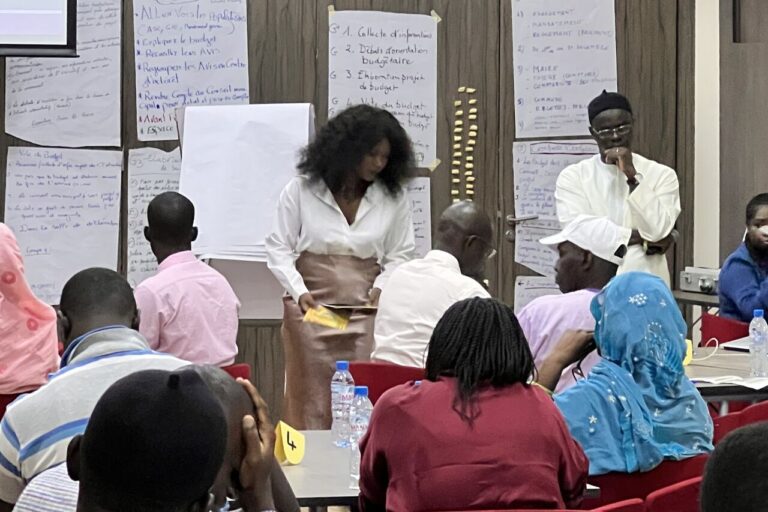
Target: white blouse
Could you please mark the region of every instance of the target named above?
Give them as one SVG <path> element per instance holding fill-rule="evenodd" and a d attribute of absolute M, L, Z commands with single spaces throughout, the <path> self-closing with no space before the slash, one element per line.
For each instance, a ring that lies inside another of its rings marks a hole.
<path fill-rule="evenodd" d="M 265 239 L 268 266 L 280 283 L 295 300 L 308 291 L 302 277 L 296 269 L 295 263 L 299 255 L 305 251 L 326 255 L 351 255 L 361 258 L 376 257 L 383 270 L 374 282 L 374 287 L 383 288 L 385 281 L 397 265 L 414 258 L 415 246 L 411 210 L 405 189 L 394 198 L 378 180 L 369 186 L 359 206 L 354 222 L 350 226 L 328 187 L 321 181 L 311 182 L 308 177 L 301 175 L 291 180 L 280 195 L 273 232 Z"/>

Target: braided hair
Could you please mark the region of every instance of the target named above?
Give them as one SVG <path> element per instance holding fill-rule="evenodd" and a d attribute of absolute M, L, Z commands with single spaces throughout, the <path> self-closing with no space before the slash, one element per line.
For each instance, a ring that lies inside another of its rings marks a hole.
<path fill-rule="evenodd" d="M 391 146 L 388 163 L 378 176 L 389 193 L 394 196 L 400 194 L 403 181 L 410 176 L 411 169 L 415 166 L 412 144 L 405 130 L 394 116 L 388 111 L 368 105 L 357 105 L 346 109 L 331 119 L 318 132 L 314 140 L 304 148 L 298 167 L 301 173 L 309 176 L 311 180 L 323 180 L 332 193 L 339 192 L 349 173 L 355 172 L 365 156 L 373 150 L 376 145 L 386 138 Z"/>
<path fill-rule="evenodd" d="M 455 377 L 457 382 L 457 393 L 452 407 L 463 419 L 471 424 L 480 413 L 476 400 L 478 389 L 488 385 L 498 388 L 520 383 L 527 386 L 534 370 L 534 360 L 527 341 L 520 325 L 512 310 L 504 304 L 494 299 L 471 298 L 456 303 L 448 309 L 436 326 L 430 339 L 426 365 L 426 378 L 432 382 L 443 376 Z"/>

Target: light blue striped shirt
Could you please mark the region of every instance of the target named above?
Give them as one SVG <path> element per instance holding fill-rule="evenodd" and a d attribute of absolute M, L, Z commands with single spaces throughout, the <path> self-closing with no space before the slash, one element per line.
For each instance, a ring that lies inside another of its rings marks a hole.
<path fill-rule="evenodd" d="M 114 382 L 136 371 L 150 369 L 174 370 L 189 363 L 172 356 L 151 351 L 145 339 L 137 331 L 124 327 L 112 326 L 89 332 L 72 343 L 62 357 L 62 369 L 50 376 L 49 382 L 35 392 L 20 397 L 9 406 L 0 425 L 0 500 L 14 504 L 27 483 L 34 477 L 49 468 L 65 461 L 68 444 L 72 437 L 83 432 L 98 399 Z"/>

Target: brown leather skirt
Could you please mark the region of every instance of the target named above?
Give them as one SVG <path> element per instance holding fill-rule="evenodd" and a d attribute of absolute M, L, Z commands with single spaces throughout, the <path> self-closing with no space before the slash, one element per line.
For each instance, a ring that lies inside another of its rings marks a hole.
<path fill-rule="evenodd" d="M 284 316 L 282 328 L 286 366 L 286 389 L 283 410 L 284 420 L 293 427 L 301 430 L 312 429 L 329 429 L 331 425 L 330 396 L 330 383 L 337 360 L 368 360 L 373 347 L 374 312 L 353 312 L 348 328 L 343 331 L 310 323 L 303 322 L 303 313 L 292 297 L 286 296 L 284 300 Z M 352 305 L 363 305 L 368 303 L 368 294 L 381 270 L 375 258 L 364 259 L 343 255 L 321 255 L 305 252 L 297 259 L 296 267 L 315 300 L 320 303 Z"/>

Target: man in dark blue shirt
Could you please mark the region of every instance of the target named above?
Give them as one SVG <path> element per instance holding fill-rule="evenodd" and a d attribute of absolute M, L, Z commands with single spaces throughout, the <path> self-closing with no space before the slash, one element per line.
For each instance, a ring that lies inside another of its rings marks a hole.
<path fill-rule="evenodd" d="M 746 210 L 747 233 L 744 242 L 728 258 L 722 268 L 719 281 L 720 311 L 721 316 L 747 322 L 751 321 L 755 309 L 768 309 L 768 192 L 755 196 L 748 204 Z"/>

